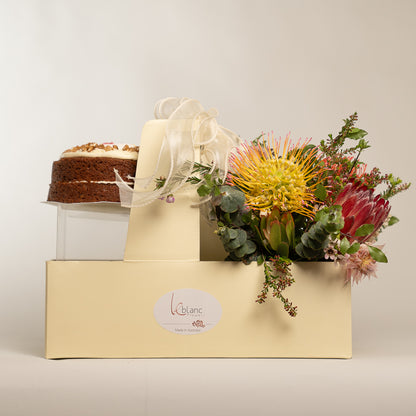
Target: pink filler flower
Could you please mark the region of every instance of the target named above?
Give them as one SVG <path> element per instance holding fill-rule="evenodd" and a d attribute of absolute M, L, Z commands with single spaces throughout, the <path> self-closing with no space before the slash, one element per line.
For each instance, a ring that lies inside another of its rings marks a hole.
<path fill-rule="evenodd" d="M 365 244 L 361 244 L 359 250 L 355 253 L 350 255 L 340 256 L 338 258 L 340 263 L 345 267 L 346 271 L 346 283 L 352 281 L 356 283 L 360 282 L 364 277 L 377 277 L 376 275 L 377 265 L 375 260 L 371 257 L 368 246 Z"/>

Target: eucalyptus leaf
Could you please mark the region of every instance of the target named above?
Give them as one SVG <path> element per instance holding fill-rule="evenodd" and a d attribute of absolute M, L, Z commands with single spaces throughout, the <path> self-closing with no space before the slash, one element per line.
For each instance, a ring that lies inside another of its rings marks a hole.
<path fill-rule="evenodd" d="M 245 244 L 247 247 L 247 254 L 251 254 L 255 252 L 257 248 L 256 244 L 251 240 L 247 240 Z"/>
<path fill-rule="evenodd" d="M 305 246 L 301 243 L 297 244 L 295 249 L 297 254 L 301 257 L 304 258 L 309 259 L 313 259 L 318 258 L 323 256 L 323 250 L 319 249 L 320 250 L 315 250 Z"/>
<path fill-rule="evenodd" d="M 321 223 L 316 223 L 314 228 L 313 231 L 313 238 L 320 241 L 324 241 L 327 238 L 328 234 L 328 233 L 324 228 Z"/>
<path fill-rule="evenodd" d="M 316 239 L 311 235 L 306 233 L 304 233 L 301 238 L 301 241 L 304 246 L 312 249 L 315 250 L 321 249 L 323 245 L 323 241 L 320 241 Z"/>
<path fill-rule="evenodd" d="M 241 258 L 255 252 L 257 247 L 256 246 L 254 242 L 250 240 L 247 240 L 243 245 L 234 251 L 234 253 L 237 257 Z"/>
<path fill-rule="evenodd" d="M 310 236 L 308 240 L 308 242 L 307 246 L 315 250 L 321 249 L 323 248 L 326 241 L 326 239 L 322 240 L 324 241 L 318 240 Z"/>
<path fill-rule="evenodd" d="M 236 249 L 233 253 L 239 258 L 245 257 L 244 256 L 249 253 L 247 253 L 247 246 L 245 243 L 244 245 Z"/>
<path fill-rule="evenodd" d="M 339 231 L 339 230 L 343 228 L 343 219 L 342 217 L 339 221 L 339 222 L 334 221 L 332 222 L 328 222 L 325 227 L 326 231 L 330 233 L 334 233 Z"/>
<path fill-rule="evenodd" d="M 228 230 L 229 229 L 227 229 L 220 231 L 219 235 L 223 243 L 228 243 L 230 240 L 230 236 Z"/>
<path fill-rule="evenodd" d="M 296 245 L 295 249 L 298 255 L 307 259 L 311 259 L 323 257 L 323 249 L 328 246 L 331 234 L 337 232 L 342 229 L 344 223 L 341 211 L 342 207 L 338 205 L 324 208 L 319 211 L 318 212 L 315 217 L 316 223 L 312 225 L 308 231 L 304 232 L 301 236 L 300 242 Z"/>
<path fill-rule="evenodd" d="M 240 227 L 244 225 L 244 222 L 242 221 L 242 217 L 240 213 L 238 211 L 231 214 L 230 215 L 231 222 L 233 226 L 238 227 Z"/>
<path fill-rule="evenodd" d="M 231 242 L 227 242 L 229 243 L 224 244 L 224 248 L 228 251 L 233 251 L 240 247 L 245 243 L 241 241 L 237 238 L 229 241 Z"/>
<path fill-rule="evenodd" d="M 221 194 L 221 198 L 220 207 L 223 211 L 228 213 L 232 213 L 236 211 L 240 208 L 242 208 L 245 202 L 245 197 L 243 193 L 237 189 L 233 187 L 229 186 L 223 186 L 220 188 Z"/>
<path fill-rule="evenodd" d="M 238 240 L 241 246 L 242 245 L 247 241 L 247 235 L 246 231 L 242 229 L 238 229 L 238 234 L 236 238 L 236 240 Z"/>
<path fill-rule="evenodd" d="M 237 238 L 237 237 L 239 233 L 237 229 L 233 229 L 229 228 L 227 230 L 229 237 L 229 239 L 233 239 Z"/>

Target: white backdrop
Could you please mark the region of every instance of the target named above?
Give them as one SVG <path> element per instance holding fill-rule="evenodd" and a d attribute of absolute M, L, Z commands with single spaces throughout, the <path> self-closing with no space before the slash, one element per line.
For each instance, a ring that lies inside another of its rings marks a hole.
<path fill-rule="evenodd" d="M 364 365 L 345 377 L 340 368 L 327 368 L 325 364 L 280 360 L 260 363 L 233 361 L 208 364 L 204 361 L 134 361 L 136 367 L 146 365 L 146 380 L 139 379 L 150 392 L 137 396 L 132 384 L 130 397 L 118 390 L 119 381 L 128 382 L 126 362 L 113 361 L 103 365 L 114 377 L 114 384 L 100 384 L 102 367 L 96 362 L 71 361 L 51 370 L 51 364 L 41 358 L 43 353 L 45 260 L 55 257 L 56 209 L 39 203 L 46 199 L 52 163 L 64 149 L 92 140 L 115 140 L 138 143 L 143 123 L 152 117 L 153 104 L 165 96 L 186 96 L 198 99 L 205 106 L 219 109 L 219 122 L 244 138 L 253 138 L 263 131 L 284 135 L 290 131 L 293 137 L 312 137 L 315 144 L 329 133 L 338 133 L 343 118 L 358 110 L 359 126 L 367 130 L 373 147 L 367 153 L 366 162 L 415 183 L 415 83 L 416 2 L 409 0 L 373 1 L 353 0 L 269 1 L 113 0 L 1 0 L 0 5 L 0 127 L 3 158 L 0 167 L 4 182 L 1 203 L 0 347 L 5 354 L 0 379 L 0 395 L 8 415 L 20 414 L 94 414 L 158 414 L 163 410 L 176 414 L 182 396 L 158 395 L 155 385 L 169 385 L 172 366 L 191 378 L 185 384 L 193 393 L 194 400 L 202 399 L 202 390 L 223 399 L 223 413 L 211 406 L 197 410 L 224 414 L 255 412 L 255 403 L 237 389 L 227 391 L 235 405 L 227 404 L 226 386 L 239 384 L 246 370 L 272 384 L 280 370 L 297 375 L 298 390 L 279 385 L 285 396 L 300 394 L 315 385 L 309 375 L 326 371 L 329 381 L 336 370 L 339 383 L 346 379 L 358 390 L 368 391 L 367 414 L 371 414 L 373 395 L 387 415 L 398 399 L 405 414 L 411 414 L 410 383 L 416 380 L 407 363 L 414 365 L 416 347 L 414 293 L 416 286 L 414 266 L 414 188 L 392 200 L 393 212 L 401 221 L 381 236 L 390 262 L 379 267 L 379 279 L 365 282 L 353 289 L 353 366 L 364 359 Z M 55 382 L 64 375 L 70 379 L 89 365 L 95 370 L 88 380 L 97 387 L 81 386 L 86 395 L 77 390 L 77 383 L 61 385 Z M 213 379 L 217 376 L 229 381 L 220 388 L 208 382 L 195 383 L 195 367 Z M 108 390 L 125 406 L 112 413 L 101 395 Z M 266 401 L 267 395 L 250 376 L 245 385 Z M 310 397 L 319 414 L 334 414 L 335 410 Z M 301 415 L 302 403 L 293 398 L 291 404 L 283 409 Z M 353 400 L 339 411 L 358 412 L 358 402 Z M 337 391 L 331 382 L 324 387 L 341 400 L 343 385 Z M 39 389 L 28 375 L 35 367 L 41 380 Z M 366 367 L 375 356 L 390 367 Z M 361 372 L 374 372 L 374 379 L 363 380 Z M 47 401 L 53 392 L 61 403 Z M 89 409 L 90 413 L 81 413 L 76 403 Z M 263 413 L 274 414 L 266 404 Z M 65 402 L 71 390 L 71 406 Z M 390 398 L 379 391 L 390 391 Z"/>

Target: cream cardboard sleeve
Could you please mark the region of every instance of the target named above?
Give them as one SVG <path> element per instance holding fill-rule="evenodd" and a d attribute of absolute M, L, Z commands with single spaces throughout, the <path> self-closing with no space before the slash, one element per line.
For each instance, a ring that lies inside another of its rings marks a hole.
<path fill-rule="evenodd" d="M 158 200 L 144 207 L 131 208 L 123 261 L 56 260 L 47 262 L 46 317 L 46 358 L 77 358 L 224 357 L 271 357 L 350 358 L 352 354 L 351 335 L 351 285 L 345 285 L 342 269 L 329 262 L 304 262 L 292 264 L 292 273 L 296 283 L 284 292 L 299 308 L 298 315 L 293 319 L 282 308 L 281 302 L 271 298 L 261 305 L 255 302 L 256 296 L 261 290 L 264 278 L 262 266 L 223 261 L 225 254 L 213 231 L 200 215 L 199 208 L 191 207 L 191 196 L 185 192 L 176 194 L 176 202 L 171 204 Z M 154 170 L 166 126 L 166 120 L 154 120 L 144 124 L 137 170 L 137 177 L 144 177 Z"/>

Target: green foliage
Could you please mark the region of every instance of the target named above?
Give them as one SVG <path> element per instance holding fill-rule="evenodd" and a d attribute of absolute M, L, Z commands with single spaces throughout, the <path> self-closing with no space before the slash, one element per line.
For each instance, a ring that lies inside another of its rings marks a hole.
<path fill-rule="evenodd" d="M 345 255 L 347 251 L 350 247 L 350 244 L 347 238 L 345 236 L 341 241 L 340 246 L 340 250 L 341 254 Z"/>
<path fill-rule="evenodd" d="M 293 306 L 292 302 L 285 298 L 282 293 L 286 288 L 291 286 L 294 282 L 290 269 L 291 260 L 277 256 L 264 261 L 264 269 L 265 279 L 261 293 L 257 296 L 257 302 L 261 304 L 266 301 L 269 290 L 271 290 L 273 297 L 280 299 L 284 306 L 285 311 L 292 317 L 297 316 L 297 306 Z"/>
<path fill-rule="evenodd" d="M 325 187 L 320 182 L 318 185 L 317 183 L 316 189 L 314 194 L 316 198 L 320 201 L 325 201 L 327 197 L 327 191 Z"/>
<path fill-rule="evenodd" d="M 233 213 L 240 209 L 244 206 L 245 202 L 245 197 L 243 193 L 239 190 L 237 188 L 226 185 L 220 187 L 220 192 L 221 198 L 220 207 L 224 212 L 229 213 Z"/>
<path fill-rule="evenodd" d="M 302 258 L 305 258 L 309 260 L 322 258 L 324 255 L 324 248 L 328 245 L 331 234 L 338 234 L 343 227 L 344 223 L 341 210 L 341 206 L 335 205 L 333 206 L 324 208 L 317 212 L 315 219 L 316 222 L 311 226 L 309 230 L 303 233 L 301 237 L 301 241 L 297 244 L 295 249 L 297 254 Z"/>
<path fill-rule="evenodd" d="M 238 188 L 225 185 L 218 187 L 218 195 L 214 196 L 212 200 L 213 207 L 219 228 L 218 227 L 217 233 L 225 249 L 229 254 L 228 260 L 243 261 L 247 263 L 257 259 L 257 255 L 258 247 L 256 243 L 256 225 L 259 221 L 256 217 L 252 215 L 251 211 L 245 207 L 245 196 Z"/>
<path fill-rule="evenodd" d="M 388 222 L 388 226 L 391 226 L 397 223 L 398 221 L 399 223 L 399 219 L 397 217 L 393 216 L 391 216 Z"/>
<path fill-rule="evenodd" d="M 358 241 L 349 241 L 356 237 L 364 237 L 374 233 L 374 224 L 363 224 L 353 234 L 341 239 L 340 232 L 344 226 L 341 206 L 333 204 L 340 192 L 348 182 L 355 182 L 372 189 L 381 184 L 388 185 L 380 197 L 387 199 L 411 186 L 391 174 L 382 174 L 378 168 L 373 168 L 370 172 L 366 172 L 366 166 L 359 159 L 362 152 L 370 147 L 366 137 L 368 132 L 354 126 L 358 118 L 356 112 L 346 119 L 339 133 L 334 138 L 330 133 L 327 140 L 322 140 L 318 147 L 311 144 L 304 146 L 301 151 L 310 168 L 311 175 L 306 186 L 314 190 L 315 201 L 305 201 L 305 204 L 320 202 L 325 207 L 318 211 L 313 219 L 297 213 L 281 212 L 277 209 L 260 211 L 247 206 L 244 193 L 236 186 L 224 185 L 219 169 L 214 169 L 214 165 L 189 162 L 183 170 L 187 175 L 192 165 L 192 175 L 186 178 L 181 171 L 177 178 L 169 178 L 169 184 L 174 179 L 179 183 L 187 182 L 195 185 L 199 196 L 210 203 L 209 218 L 217 222 L 218 227 L 216 232 L 228 254 L 227 260 L 249 262 L 254 261 L 264 265 L 265 281 L 257 302 L 263 304 L 269 291 L 283 302 L 285 310 L 292 316 L 297 315 L 296 307 L 282 295 L 282 291 L 294 282 L 290 272 L 291 260 L 322 260 L 325 253 L 332 259 L 337 257 L 343 261 L 352 261 L 348 256 L 358 252 L 361 246 Z M 377 262 L 387 262 L 387 258 L 381 250 L 373 246 L 367 245 L 371 257 Z M 163 189 L 167 194 L 166 178 L 160 177 L 155 180 L 156 189 Z M 253 145 L 263 147 L 268 145 L 262 134 L 253 141 Z M 396 217 L 390 217 L 388 224 L 381 227 L 391 226 L 399 221 Z M 271 151 L 270 158 L 278 157 L 277 152 Z"/>
<path fill-rule="evenodd" d="M 211 194 L 211 188 L 207 185 L 205 184 L 203 184 L 199 186 L 197 190 L 198 195 L 201 197 L 207 196 Z"/>
<path fill-rule="evenodd" d="M 218 176 L 218 170 L 215 171 L 214 174 L 209 172 L 210 167 L 199 163 L 194 164 L 194 169 L 193 173 L 199 172 L 202 177 L 203 178 L 199 178 L 195 176 L 189 178 L 187 182 L 195 184 L 199 184 L 197 191 L 199 196 L 203 197 L 211 195 L 213 196 L 217 196 L 221 193 L 219 189 L 222 183 Z"/>
<path fill-rule="evenodd" d="M 341 130 L 335 138 L 329 133 L 327 141 L 322 140 L 320 143 L 320 150 L 327 156 L 343 156 L 347 154 L 351 154 L 358 150 L 362 147 L 363 143 L 351 147 L 346 149 L 342 149 L 345 143 L 347 138 L 354 140 L 359 140 L 363 138 L 367 133 L 363 130 L 355 128 L 354 125 L 358 118 L 356 111 L 348 118 L 343 120 L 344 124 L 341 129 Z"/>
<path fill-rule="evenodd" d="M 346 137 L 347 137 L 354 140 L 359 140 L 366 136 L 368 133 L 364 130 L 357 128 L 351 128 L 347 133 Z"/>
<path fill-rule="evenodd" d="M 408 189 L 409 188 L 411 184 L 409 183 L 403 183 L 403 182 L 399 177 L 395 177 L 391 174 L 389 174 L 384 182 L 388 183 L 387 184 L 387 188 L 381 195 L 382 198 L 386 199 L 390 199 L 390 198 L 398 193 Z"/>
<path fill-rule="evenodd" d="M 160 176 L 160 177 L 155 179 L 155 189 L 159 189 L 163 187 L 164 186 L 166 182 L 166 178 L 164 176 Z"/>
<path fill-rule="evenodd" d="M 387 263 L 388 261 L 388 260 L 385 254 L 379 249 L 373 246 L 368 246 L 369 252 L 371 256 L 374 260 L 378 262 Z"/>
<path fill-rule="evenodd" d="M 346 253 L 349 254 L 353 254 L 357 252 L 360 248 L 360 243 L 356 242 L 355 242 L 347 249 Z"/>
<path fill-rule="evenodd" d="M 365 236 L 371 234 L 374 230 L 374 224 L 364 224 L 357 228 L 355 235 L 357 237 Z"/>
<path fill-rule="evenodd" d="M 254 139 L 253 139 L 250 141 L 254 144 L 252 145 L 262 145 L 264 142 L 264 136 L 265 135 L 261 134 L 259 136 Z"/>
<path fill-rule="evenodd" d="M 410 187 L 410 183 L 403 183 L 401 179 L 393 176 L 392 174 L 382 174 L 380 170 L 375 167 L 369 172 L 365 172 L 364 162 L 360 161 L 360 156 L 362 152 L 370 147 L 369 142 L 363 138 L 367 136 L 367 132 L 354 126 L 358 118 L 356 111 L 348 118 L 344 120 L 344 124 L 336 137 L 330 134 L 327 140 L 321 140 L 319 148 L 322 154 L 322 161 L 324 161 L 325 169 L 323 184 L 331 190 L 325 202 L 330 205 L 342 189 L 349 181 L 353 181 L 361 183 L 371 189 L 375 188 L 379 185 L 383 184 L 387 185 L 387 189 L 381 194 L 381 198 L 388 199 L 400 192 L 404 191 Z"/>
<path fill-rule="evenodd" d="M 347 237 L 344 237 L 341 241 L 339 249 L 341 254 L 343 255 L 348 254 L 353 254 L 357 252 L 360 248 L 360 243 L 356 242 L 355 242 L 352 244 L 350 244 Z"/>
<path fill-rule="evenodd" d="M 223 226 L 218 229 L 217 233 L 221 240 L 226 251 L 240 260 L 244 257 L 249 255 L 255 252 L 257 247 L 255 243 L 248 239 L 247 232 L 242 229 L 235 229 Z"/>

